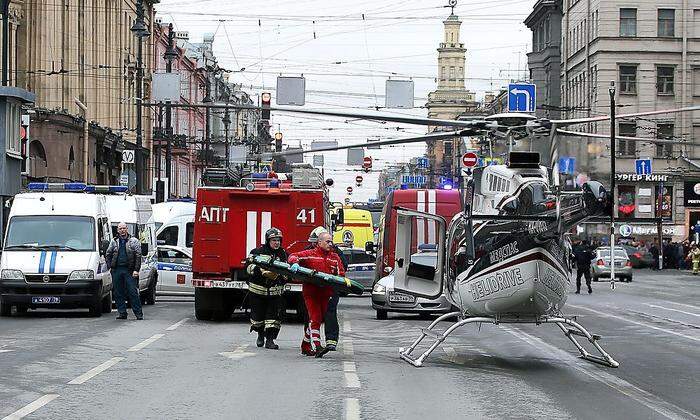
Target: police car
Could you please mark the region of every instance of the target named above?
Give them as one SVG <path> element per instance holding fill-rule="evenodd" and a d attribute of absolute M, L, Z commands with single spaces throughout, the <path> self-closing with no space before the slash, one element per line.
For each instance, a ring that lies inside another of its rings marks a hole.
<path fill-rule="evenodd" d="M 150 258 L 149 265 L 151 269 L 150 276 L 154 276 L 153 279 L 156 285 L 156 293 L 160 296 L 179 296 L 183 295 L 188 296 L 194 294 L 194 289 L 192 285 L 192 253 L 188 248 L 184 247 L 164 245 L 159 245 L 154 256 Z"/>

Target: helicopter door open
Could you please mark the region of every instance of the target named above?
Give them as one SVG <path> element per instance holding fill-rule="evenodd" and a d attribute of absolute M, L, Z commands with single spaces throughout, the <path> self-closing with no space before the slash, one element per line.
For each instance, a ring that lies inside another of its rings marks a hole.
<path fill-rule="evenodd" d="M 420 212 L 402 209 L 397 209 L 397 218 L 394 281 L 394 288 L 396 292 L 432 299 L 438 298 L 443 292 L 443 273 L 445 248 L 446 222 L 442 217 Z"/>

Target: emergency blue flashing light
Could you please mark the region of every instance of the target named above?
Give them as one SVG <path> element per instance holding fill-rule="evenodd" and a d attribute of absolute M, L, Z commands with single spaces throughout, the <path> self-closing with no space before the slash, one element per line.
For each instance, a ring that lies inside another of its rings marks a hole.
<path fill-rule="evenodd" d="M 400 189 L 402 190 L 406 190 L 408 189 L 408 185 L 406 184 L 401 184 Z"/>
<path fill-rule="evenodd" d="M 279 179 L 273 178 L 269 183 L 269 187 L 272 188 L 278 188 L 280 187 L 280 183 Z"/>
<path fill-rule="evenodd" d="M 86 188 L 86 184 L 82 183 L 29 183 L 27 188 L 31 191 L 84 191 Z"/>
<path fill-rule="evenodd" d="M 254 179 L 267 179 L 268 177 L 268 173 L 251 173 L 250 176 Z"/>
<path fill-rule="evenodd" d="M 441 185 L 441 187 L 442 189 L 447 190 L 451 190 L 453 189 L 453 185 L 448 183 Z"/>
<path fill-rule="evenodd" d="M 167 202 L 179 202 L 194 203 L 196 202 L 194 198 L 175 198 L 173 199 L 168 199 Z"/>
<path fill-rule="evenodd" d="M 98 193 L 124 193 L 128 191 L 128 186 L 122 186 L 100 185 L 89 185 L 85 187 L 85 192 Z"/>

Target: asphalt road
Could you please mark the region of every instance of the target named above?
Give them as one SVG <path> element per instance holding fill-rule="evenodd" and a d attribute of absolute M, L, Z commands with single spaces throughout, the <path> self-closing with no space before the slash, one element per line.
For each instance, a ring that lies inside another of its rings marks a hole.
<path fill-rule="evenodd" d="M 634 283 L 620 284 L 612 292 L 608 283 L 594 283 L 594 294 L 571 295 L 566 309 L 592 332 L 603 336 L 601 343 L 621 364 L 618 369 L 608 368 L 583 361 L 556 326 L 506 325 L 469 326 L 457 331 L 418 369 L 398 359 L 397 347 L 408 345 L 428 322 L 412 316 L 390 314 L 389 321 L 376 321 L 367 297 L 341 299 L 341 347 L 320 360 L 301 356 L 298 351 L 302 330 L 301 324 L 283 324 L 278 351 L 256 348 L 244 315 L 225 322 L 196 322 L 191 301 L 161 301 L 145 308 L 145 321 L 115 321 L 115 313 L 95 319 L 79 312 L 31 311 L 26 315 L 0 319 L 0 416 L 54 419 L 76 418 L 105 419 L 183 418 L 334 419 L 570 418 L 593 419 L 699 418 L 700 412 L 700 278 L 685 273 L 637 271 Z"/>

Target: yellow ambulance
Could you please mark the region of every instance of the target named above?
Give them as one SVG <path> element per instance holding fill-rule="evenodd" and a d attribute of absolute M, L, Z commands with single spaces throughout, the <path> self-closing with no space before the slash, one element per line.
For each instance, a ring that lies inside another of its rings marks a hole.
<path fill-rule="evenodd" d="M 334 243 L 339 245 L 344 244 L 350 244 L 354 248 L 365 249 L 366 242 L 374 242 L 374 231 L 371 213 L 367 210 L 356 209 L 352 208 L 344 208 L 344 221 L 333 234 L 333 239 Z"/>

